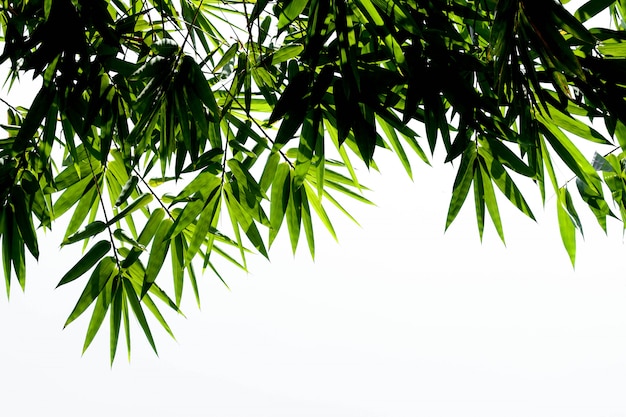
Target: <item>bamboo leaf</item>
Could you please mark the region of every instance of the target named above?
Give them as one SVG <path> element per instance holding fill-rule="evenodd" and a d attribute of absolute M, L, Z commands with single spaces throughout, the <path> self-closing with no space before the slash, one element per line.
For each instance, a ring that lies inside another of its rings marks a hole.
<path fill-rule="evenodd" d="M 141 298 L 145 295 L 156 278 L 161 269 L 168 252 L 170 243 L 169 231 L 173 223 L 172 219 L 165 218 L 159 226 L 154 236 L 146 269 L 145 276 L 141 293 Z"/>
<path fill-rule="evenodd" d="M 447 230 L 458 214 L 467 196 L 474 177 L 474 162 L 476 158 L 476 153 L 473 146 L 469 146 L 467 151 L 463 153 L 458 171 L 454 182 L 451 200 L 447 216 L 445 228 Z"/>
<path fill-rule="evenodd" d="M 158 356 L 158 354 L 154 340 L 138 297 L 136 292 L 129 280 L 123 280 L 124 287 L 126 296 L 129 303 L 133 312 L 152 348 Z"/>
<path fill-rule="evenodd" d="M 480 169 L 481 175 L 483 178 L 483 185 L 484 199 L 490 216 L 498 234 L 503 243 L 506 244 L 503 229 L 501 218 L 499 211 L 497 200 L 492 183 L 492 179 L 489 174 L 487 169 L 483 166 L 485 161 L 481 160 Z"/>
<path fill-rule="evenodd" d="M 119 337 L 122 314 L 123 306 L 122 302 L 123 300 L 123 291 L 121 283 L 118 280 L 118 284 L 114 286 L 112 298 L 110 320 L 110 364 L 113 364 L 117 349 Z"/>
<path fill-rule="evenodd" d="M 270 219 L 269 242 L 270 247 L 276 237 L 279 231 L 283 221 L 291 193 L 290 188 L 290 169 L 288 163 L 282 163 L 277 168 L 272 185 L 270 200 Z"/>
<path fill-rule="evenodd" d="M 208 235 L 211 227 L 215 225 L 216 220 L 219 216 L 219 211 L 221 203 L 221 192 L 217 187 L 212 193 L 209 199 L 205 205 L 196 223 L 194 232 L 189 242 L 189 246 L 185 253 L 185 265 L 189 265 Z"/>
<path fill-rule="evenodd" d="M 106 240 L 101 240 L 92 246 L 88 252 L 67 272 L 66 272 L 57 285 L 57 288 L 62 285 L 69 283 L 80 277 L 88 271 L 106 255 L 111 250 L 111 243 Z"/>
<path fill-rule="evenodd" d="M 146 247 L 152 239 L 158 229 L 165 214 L 165 211 L 161 208 L 160 208 L 153 211 L 138 238 L 137 243 L 141 246 Z M 134 247 L 121 264 L 122 268 L 129 268 L 139 257 L 142 251 L 141 249 Z"/>
<path fill-rule="evenodd" d="M 502 165 L 490 155 L 486 152 L 484 148 L 480 148 L 479 152 L 484 162 L 485 167 L 493 181 L 504 195 L 508 198 L 511 203 L 530 218 L 535 220 L 534 216 L 530 208 L 525 199 L 515 184 L 510 176 Z"/>
<path fill-rule="evenodd" d="M 477 169 L 474 173 L 474 196 L 476 212 L 477 223 L 479 234 L 480 239 L 482 243 L 484 229 L 485 209 L 485 201 L 483 179 L 481 170 Z"/>
<path fill-rule="evenodd" d="M 126 202 L 126 201 L 130 196 L 135 189 L 138 183 L 139 178 L 133 174 L 123 186 L 119 195 L 116 200 L 114 205 L 119 207 L 121 205 Z"/>
<path fill-rule="evenodd" d="M 117 274 L 117 270 L 114 258 L 110 257 L 106 257 L 98 263 L 77 302 L 74 308 L 63 326 L 66 327 L 83 313 L 93 302 L 100 294 L 109 280 Z"/>
<path fill-rule="evenodd" d="M 13 224 L 12 217 L 13 213 L 9 205 L 1 208 L 0 230 L 2 237 L 2 255 L 3 269 L 5 280 L 5 285 L 8 297 L 10 296 L 11 278 L 12 247 L 12 240 Z"/>
<path fill-rule="evenodd" d="M 173 244 L 171 247 L 172 253 L 171 257 L 174 289 L 176 304 L 179 307 L 182 297 L 184 278 L 184 274 L 185 262 L 184 264 L 185 251 L 183 241 L 184 239 L 182 235 L 178 235 L 173 238 Z"/>
<path fill-rule="evenodd" d="M 562 240 L 573 267 L 575 265 L 576 247 L 575 227 L 574 223 L 568 214 L 566 208 L 566 194 L 567 192 L 565 188 L 560 188 L 559 190 L 557 204 L 557 211 L 559 227 Z"/>
<path fill-rule="evenodd" d="M 292 251 L 295 254 L 300 234 L 301 220 L 302 216 L 301 201 L 299 189 L 293 184 L 296 180 L 292 175 L 291 179 L 292 185 L 290 189 L 289 198 L 286 211 L 286 218 Z"/>
<path fill-rule="evenodd" d="M 11 191 L 11 202 L 14 207 L 14 219 L 17 225 L 20 234 L 24 242 L 33 256 L 38 260 L 39 254 L 38 242 L 32 219 L 32 211 L 27 207 L 26 196 L 22 187 L 16 186 Z"/>
<path fill-rule="evenodd" d="M 63 240 L 62 245 L 66 245 L 87 239 L 100 233 L 105 230 L 107 226 L 104 222 L 98 220 L 90 223 L 82 230 L 68 237 Z"/>
<path fill-rule="evenodd" d="M 82 353 L 84 353 L 88 348 L 96 335 L 102 324 L 108 311 L 112 296 L 112 292 L 113 280 L 109 280 L 97 299 L 95 305 L 87 330 Z"/>
<path fill-rule="evenodd" d="M 141 195 L 116 215 L 107 222 L 107 226 L 113 225 L 113 224 L 127 216 L 131 213 L 145 206 L 150 203 L 153 199 L 153 195 L 149 193 L 146 193 Z"/>

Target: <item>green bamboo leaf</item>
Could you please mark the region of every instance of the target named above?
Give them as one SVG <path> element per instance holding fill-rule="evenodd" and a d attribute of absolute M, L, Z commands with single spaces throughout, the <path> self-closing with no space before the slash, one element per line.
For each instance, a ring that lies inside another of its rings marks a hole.
<path fill-rule="evenodd" d="M 83 313 L 93 302 L 100 294 L 109 280 L 114 276 L 117 275 L 117 270 L 115 260 L 113 257 L 106 257 L 99 262 L 93 272 L 73 310 L 70 314 L 64 325 L 66 327 Z"/>
<path fill-rule="evenodd" d="M 152 239 L 161 224 L 162 220 L 165 215 L 165 212 L 161 207 L 153 211 L 144 228 L 137 239 L 137 243 L 141 246 L 146 247 Z M 142 252 L 142 250 L 138 248 L 133 248 L 121 264 L 122 268 L 129 268 L 139 257 Z"/>
<path fill-rule="evenodd" d="M 598 193 L 596 188 L 592 188 L 584 182 L 577 178 L 576 183 L 579 193 L 583 200 L 589 207 L 596 217 L 599 224 L 606 233 L 606 217 L 609 216 L 615 217 L 604 198 L 603 195 Z"/>
<path fill-rule="evenodd" d="M 584 238 L 584 235 L 581 221 L 573 203 L 572 197 L 567 188 L 565 188 L 565 207 L 569 215 L 575 226 L 580 232 Z"/>
<path fill-rule="evenodd" d="M 398 117 L 394 114 L 390 112 L 384 112 L 377 115 L 392 127 L 395 131 L 399 132 L 402 137 L 418 156 L 423 162 L 430 165 L 430 162 L 426 154 L 421 147 L 415 138 L 415 137 L 419 136 L 407 126 L 401 122 Z"/>
<path fill-rule="evenodd" d="M 11 193 L 11 202 L 14 207 L 14 219 L 18 227 L 19 232 L 24 242 L 33 256 L 38 260 L 39 252 L 37 238 L 32 219 L 32 211 L 27 207 L 26 196 L 22 187 L 17 186 L 12 188 Z"/>
<path fill-rule="evenodd" d="M 94 178 L 90 177 L 86 177 L 67 187 L 61 195 L 55 202 L 52 210 L 55 218 L 59 217 L 72 207 L 81 202 L 85 193 L 93 187 L 94 183 Z"/>
<path fill-rule="evenodd" d="M 574 173 L 582 180 L 593 186 L 601 181 L 596 171 L 583 155 L 579 149 L 568 139 L 566 135 L 551 122 L 538 116 L 541 121 L 540 128 L 546 139 L 559 156 Z M 598 189 L 598 194 L 602 191 Z"/>
<path fill-rule="evenodd" d="M 105 182 L 104 180 L 104 185 L 106 185 L 107 192 L 109 196 L 110 204 L 115 207 L 114 204 L 116 200 L 116 196 L 120 195 L 122 188 L 122 184 L 126 181 L 120 182 L 118 178 L 115 176 L 111 170 L 106 170 L 104 176 Z"/>
<path fill-rule="evenodd" d="M 480 169 L 476 169 L 474 173 L 474 196 L 476 212 L 477 223 L 479 234 L 480 239 L 482 243 L 484 229 L 485 209 L 485 205 L 484 188 L 482 174 Z"/>
<path fill-rule="evenodd" d="M 498 234 L 503 243 L 506 244 L 503 229 L 501 218 L 491 178 L 482 160 L 480 166 L 481 175 L 484 179 L 483 184 L 484 199 L 490 216 Z"/>
<path fill-rule="evenodd" d="M 386 137 L 389 141 L 393 150 L 397 155 L 405 170 L 411 179 L 413 179 L 411 166 L 407 156 L 398 138 L 396 131 L 382 118 L 377 116 L 377 119 Z"/>
<path fill-rule="evenodd" d="M 187 268 L 189 279 L 191 283 L 198 308 L 200 309 L 201 307 L 200 299 L 195 271 L 193 267 L 193 264 L 188 264 Z M 183 242 L 183 247 L 186 252 L 187 246 L 186 242 L 184 239 Z"/>
<path fill-rule="evenodd" d="M 154 56 L 150 59 L 149 59 L 134 72 L 130 77 L 131 80 L 136 80 L 147 79 L 151 81 L 158 80 L 157 82 L 147 84 L 149 87 L 153 83 L 153 89 L 157 87 L 158 83 L 163 82 L 156 77 L 161 77 L 171 72 L 172 58 L 159 56 Z M 147 97 L 147 89 L 144 89 L 137 98 L 137 101 L 142 101 L 142 97 Z"/>
<path fill-rule="evenodd" d="M 481 145 L 487 145 L 491 153 L 499 162 L 520 174 L 529 177 L 534 176 L 535 172 L 508 147 L 499 140 L 488 137 L 481 141 Z"/>
<path fill-rule="evenodd" d="M 60 285 L 64 285 L 75 280 L 87 272 L 109 252 L 111 248 L 111 243 L 106 240 L 101 240 L 92 246 L 90 250 L 68 271 L 66 272 L 57 285 L 57 289 Z"/>
<path fill-rule="evenodd" d="M 255 247 L 264 257 L 269 258 L 263 241 L 253 218 L 245 208 L 240 204 L 229 183 L 227 188 L 225 186 L 226 194 L 226 203 L 237 238 L 243 258 L 243 248 L 239 234 L 239 226 L 242 229 L 250 241 Z"/>
<path fill-rule="evenodd" d="M 184 237 L 183 235 L 178 235 L 173 238 L 173 244 L 171 247 L 172 255 L 171 255 L 173 279 L 175 297 L 177 306 L 180 306 L 180 304 L 182 297 L 184 278 L 184 272 L 185 264 L 184 259 L 185 255 L 185 251 L 183 243 Z"/>
<path fill-rule="evenodd" d="M 128 199 L 135 189 L 138 183 L 139 179 L 136 175 L 132 175 L 122 187 L 121 191 L 114 204 L 117 208 L 124 203 Z"/>
<path fill-rule="evenodd" d="M 622 150 L 626 150 L 626 125 L 619 120 L 618 121 L 617 119 L 615 128 L 615 132 L 614 134 L 618 141 Z"/>
<path fill-rule="evenodd" d="M 329 179 L 325 183 L 324 185 L 326 189 L 331 189 L 336 190 L 347 196 L 352 198 L 364 204 L 373 205 L 374 203 L 362 195 L 351 190 L 338 183 L 334 182 Z"/>
<path fill-rule="evenodd" d="M 201 200 L 196 200 L 187 203 L 181 213 L 177 216 L 175 221 L 172 227 L 171 237 L 174 237 L 178 235 L 191 224 L 195 221 L 198 215 L 202 212 L 205 205 L 205 201 Z"/>
<path fill-rule="evenodd" d="M 221 193 L 219 187 L 214 189 L 203 209 L 196 223 L 193 234 L 189 242 L 189 246 L 185 253 L 185 265 L 189 265 L 197 253 L 200 247 L 204 242 L 212 226 L 214 227 L 219 216 L 219 212 L 221 203 Z M 213 241 L 211 240 L 211 246 Z"/>
<path fill-rule="evenodd" d="M 562 30 L 566 31 L 577 39 L 590 45 L 595 45 L 596 39 L 582 23 L 587 19 L 579 19 L 587 12 L 583 9 L 582 14 L 579 14 L 580 9 L 573 15 L 561 5 L 553 4 L 551 7 L 555 22 Z M 599 1 L 595 0 L 596 4 Z"/>
<path fill-rule="evenodd" d="M 13 228 L 12 211 L 9 205 L 1 208 L 0 229 L 2 237 L 2 255 L 3 269 L 5 280 L 5 285 L 8 299 L 10 295 L 11 277 L 12 247 L 12 234 Z"/>
<path fill-rule="evenodd" d="M 287 25 L 293 21 L 301 14 L 308 3 L 309 0 L 292 0 L 287 3 L 283 4 L 281 12 L 279 16 L 278 26 L 279 32 Z"/>
<path fill-rule="evenodd" d="M 260 1 L 256 1 L 252 10 L 249 17 L 250 21 L 254 21 L 258 19 L 263 11 L 265 10 L 265 8 L 269 2 L 269 0 L 258 0 Z"/>
<path fill-rule="evenodd" d="M 98 220 L 90 223 L 82 230 L 64 239 L 61 245 L 65 245 L 75 243 L 87 239 L 100 233 L 105 230 L 107 226 L 104 222 Z"/>
<path fill-rule="evenodd" d="M 169 38 L 164 38 L 158 40 L 150 45 L 151 49 L 156 55 L 164 57 L 170 57 L 176 55 L 180 49 L 177 43 L 173 40 Z"/>
<path fill-rule="evenodd" d="M 214 148 L 205 152 L 201 155 L 194 162 L 192 158 L 192 163 L 181 171 L 184 173 L 191 172 L 198 170 L 205 170 L 214 173 L 221 171 L 221 162 L 223 158 L 224 151 L 219 148 Z M 177 179 L 174 177 L 165 177 L 168 179 Z"/>
<path fill-rule="evenodd" d="M 127 348 L 128 355 L 128 359 L 130 362 L 131 346 L 130 325 L 129 320 L 128 297 L 125 290 L 120 292 L 122 293 L 122 313 L 124 329 Z M 124 289 L 124 284 L 120 285 L 121 289 Z"/>
<path fill-rule="evenodd" d="M 295 179 L 292 175 L 291 181 L 292 185 L 290 188 L 289 198 L 286 211 L 286 220 L 293 254 L 295 254 L 300 234 L 302 213 L 301 205 L 302 201 L 301 200 L 299 189 L 294 186 Z"/>
<path fill-rule="evenodd" d="M 97 188 L 92 186 L 86 191 L 78 201 L 78 202 L 66 229 L 64 239 L 70 236 L 79 230 L 80 226 L 82 225 L 94 204 L 96 204 Z"/>
<path fill-rule="evenodd" d="M 121 282 L 118 281 L 114 287 L 111 306 L 110 323 L 110 364 L 113 364 L 117 349 L 119 337 L 123 305 L 122 306 L 123 298 L 123 290 Z"/>
<path fill-rule="evenodd" d="M 374 4 L 368 0 L 361 0 L 356 3 L 356 5 L 370 21 L 374 24 L 373 28 L 378 34 L 394 57 L 397 64 L 401 66 L 405 63 L 405 57 L 402 48 L 390 32 L 387 24 L 374 6 Z"/>
<path fill-rule="evenodd" d="M 283 163 L 278 166 L 272 185 L 270 203 L 270 218 L 269 245 L 271 246 L 279 231 L 283 221 L 291 193 L 290 188 L 290 169 L 288 163 Z"/>
<path fill-rule="evenodd" d="M 103 171 L 100 162 L 88 155 L 80 148 L 76 156 L 72 156 L 70 165 L 57 175 L 54 180 L 54 184 L 57 190 L 63 190 L 83 179 L 86 178 L 85 173 L 89 173 L 89 177 L 95 177 Z"/>
<path fill-rule="evenodd" d="M 490 176 L 501 191 L 513 205 L 533 220 L 535 220 L 533 213 L 525 199 L 512 179 L 500 162 L 496 160 L 482 148 L 479 151 L 484 161 L 484 165 Z"/>
<path fill-rule="evenodd" d="M 214 117 L 219 117 L 221 113 L 218 106 L 213 92 L 209 86 L 199 65 L 193 58 L 186 54 L 183 58 L 183 64 L 189 65 L 189 71 L 188 75 L 189 83 L 200 98 L 205 106 L 206 106 Z"/>
<path fill-rule="evenodd" d="M 53 103 L 56 96 L 54 85 L 49 85 L 41 88 L 35 97 L 29 110 L 21 125 L 14 144 L 13 150 L 17 152 L 22 151 L 32 142 L 39 128 L 44 124 L 43 120 Z"/>
<path fill-rule="evenodd" d="M 154 340 L 138 297 L 130 281 L 124 279 L 123 282 L 124 287 L 126 296 L 129 303 L 133 312 L 152 348 L 157 356 L 158 354 Z"/>
<path fill-rule="evenodd" d="M 277 152 L 272 152 L 268 158 L 262 174 L 259 183 L 261 190 L 265 193 L 273 183 L 280 160 L 280 154 Z"/>
<path fill-rule="evenodd" d="M 626 56 L 626 42 L 603 42 L 598 45 L 597 48 L 602 54 L 612 57 L 620 58 Z"/>
<path fill-rule="evenodd" d="M 142 245 L 126 233 L 124 230 L 120 229 L 116 229 L 113 233 L 114 237 L 121 242 L 127 243 L 134 247 L 135 248 L 144 251 L 146 250 L 145 246 Z"/>
<path fill-rule="evenodd" d="M 548 104 L 548 106 L 550 113 L 550 121 L 564 129 L 582 138 L 590 141 L 596 143 L 608 145 L 612 145 L 612 143 L 606 139 L 603 135 L 592 127 L 573 117 L 564 113 Z"/>
<path fill-rule="evenodd" d="M 237 180 L 238 185 L 243 186 L 245 189 L 250 191 L 252 195 L 254 195 L 257 200 L 259 200 L 263 198 L 267 198 L 254 178 L 250 173 L 241 163 L 241 162 L 235 159 L 231 159 L 227 161 L 227 164 L 233 174 Z"/>
<path fill-rule="evenodd" d="M 542 157 L 543 164 L 545 164 L 549 177 L 555 193 L 557 193 L 559 188 L 554 170 L 549 152 L 545 143 L 545 140 L 540 136 L 540 153 Z"/>
<path fill-rule="evenodd" d="M 148 204 L 153 200 L 153 195 L 150 193 L 146 193 L 141 195 L 116 215 L 108 221 L 106 225 L 108 226 L 112 225 L 138 209 L 142 208 Z"/>
<path fill-rule="evenodd" d="M 352 221 L 357 225 L 360 226 L 360 225 L 356 219 L 336 200 L 331 194 L 326 191 L 324 191 L 323 196 L 332 204 L 336 207 Z"/>
<path fill-rule="evenodd" d="M 178 194 L 174 200 L 176 202 L 188 201 L 193 194 L 200 193 L 205 201 L 211 193 L 220 185 L 221 181 L 216 175 L 209 172 L 201 172 Z"/>
<path fill-rule="evenodd" d="M 322 205 L 319 197 L 315 193 L 311 187 L 305 182 L 304 185 L 308 200 L 311 204 L 314 210 L 326 228 L 334 239 L 337 240 L 336 233 L 328 216 L 325 210 Z"/>
<path fill-rule="evenodd" d="M 447 230 L 458 214 L 467 196 L 474 177 L 474 162 L 476 158 L 475 146 L 469 146 L 462 156 L 461 161 L 455 180 L 453 187 L 452 196 L 447 216 L 445 228 Z"/>
<path fill-rule="evenodd" d="M 90 345 L 96 335 L 102 324 L 108 311 L 112 298 L 112 294 L 113 280 L 109 280 L 100 294 L 97 298 L 87 330 L 82 352 L 84 354 Z"/>
<path fill-rule="evenodd" d="M 159 226 L 154 236 L 146 269 L 145 276 L 141 293 L 141 298 L 145 295 L 152 284 L 155 280 L 163 264 L 169 250 L 170 241 L 169 232 L 173 222 L 170 218 L 165 218 Z"/>
<path fill-rule="evenodd" d="M 231 62 L 238 52 L 239 44 L 238 42 L 235 42 L 226 50 L 218 62 L 215 66 L 213 70 L 216 73 L 222 69 L 226 65 Z"/>
<path fill-rule="evenodd" d="M 271 54 L 271 64 L 274 66 L 293 58 L 298 57 L 304 49 L 304 45 L 295 45 L 286 45 L 277 50 Z"/>
<path fill-rule="evenodd" d="M 149 295 L 146 295 L 141 299 L 144 304 L 157 320 L 161 325 L 166 332 L 175 340 L 176 340 L 172 331 L 170 327 L 156 305 Z"/>
<path fill-rule="evenodd" d="M 12 249 L 11 253 L 12 257 L 13 266 L 17 280 L 23 291 L 25 287 L 26 272 L 24 242 L 19 233 L 18 227 L 16 222 L 13 222 L 12 227 L 12 243 L 11 241 Z"/>
<path fill-rule="evenodd" d="M 323 131 L 320 131 L 320 119 L 321 115 L 319 110 L 315 110 L 308 113 L 304 121 L 301 131 L 295 168 L 293 184 L 296 189 L 300 187 L 309 170 L 314 151 L 318 140 L 323 140 Z"/>
<path fill-rule="evenodd" d="M 557 211 L 559 227 L 562 240 L 573 267 L 575 265 L 576 247 L 575 224 L 567 212 L 566 207 L 566 194 L 567 192 L 565 188 L 560 188 L 559 190 L 557 204 Z"/>
<path fill-rule="evenodd" d="M 295 109 L 301 109 L 306 103 L 306 99 L 304 98 L 310 96 L 310 90 L 311 76 L 309 72 L 305 71 L 300 71 L 291 77 L 289 83 L 281 95 L 272 112 L 268 120 L 269 126 L 289 113 L 294 113 Z M 302 112 L 301 117 L 297 117 L 298 121 L 295 131 L 302 121 L 306 112 Z M 287 143 L 284 140 L 282 144 Z"/>
<path fill-rule="evenodd" d="M 315 257 L 315 248 L 314 233 L 310 208 L 306 191 L 303 186 L 297 191 L 300 193 L 301 203 L 302 208 L 301 213 L 302 223 L 304 228 L 308 246 L 312 259 L 316 258 Z"/>
<path fill-rule="evenodd" d="M 44 0 L 44 17 L 46 21 L 49 19 L 52 4 L 52 0 Z"/>
<path fill-rule="evenodd" d="M 355 186 L 360 189 L 361 187 L 358 181 L 355 170 L 347 153 L 346 148 L 340 145 L 339 143 L 337 130 L 328 120 L 324 119 L 324 126 L 326 130 L 329 134 L 336 148 L 339 153 L 342 160 L 352 179 L 351 183 Z M 318 194 L 321 195 L 322 193 L 323 183 L 318 183 Z M 325 176 L 329 175 L 329 171 L 330 170 L 326 169 L 324 175 Z"/>

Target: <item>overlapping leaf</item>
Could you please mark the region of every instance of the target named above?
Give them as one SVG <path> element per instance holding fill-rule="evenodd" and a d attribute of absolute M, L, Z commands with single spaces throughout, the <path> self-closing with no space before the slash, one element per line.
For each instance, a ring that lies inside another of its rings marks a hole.
<path fill-rule="evenodd" d="M 522 180 L 536 183 L 545 202 L 545 182 L 552 184 L 563 242 L 571 261 L 575 259 L 575 232 L 583 230 L 575 205 L 586 204 L 604 229 L 613 209 L 626 219 L 626 156 L 621 152 L 626 146 L 626 41 L 623 6 L 617 1 L 589 0 L 574 12 L 551 0 L 451 1 L 408 2 L 396 0 L 291 0 L 277 3 L 233 1 L 223 3 L 195 1 L 97 1 L 88 7 L 73 1 L 17 1 L 0 11 L 0 63 L 11 62 L 9 81 L 18 80 L 30 71 L 43 82 L 29 107 L 11 106 L 1 126 L 7 134 L 0 139 L 0 235 L 7 293 L 14 278 L 25 287 L 27 256 L 39 257 L 41 231 L 65 215 L 69 220 L 61 245 L 81 243 L 85 252 L 61 278 L 59 284 L 82 285 L 84 289 L 66 324 L 92 309 L 83 349 L 91 344 L 109 315 L 110 360 L 114 359 L 122 327 L 130 351 L 130 316 L 134 315 L 144 335 L 156 351 L 151 319 L 171 335 L 171 329 L 153 300 L 158 299 L 179 313 L 185 284 L 191 284 L 198 304 L 197 263 L 223 281 L 221 263 L 245 269 L 250 251 L 269 257 L 268 249 L 282 233 L 296 252 L 303 230 L 311 256 L 315 256 L 315 216 L 334 238 L 333 210 L 355 220 L 344 204 L 346 197 L 368 204 L 359 168 L 377 169 L 376 156 L 380 147 L 392 150 L 410 177 L 415 174 L 412 150 L 422 162 L 431 163 L 423 148 L 427 146 L 435 158 L 443 147 L 445 161 L 457 169 L 445 227 L 451 227 L 472 189 L 480 238 L 488 216 L 504 242 L 504 223 L 498 202 L 507 200 L 532 219 L 534 214 L 517 184 Z M 608 11 L 616 24 L 613 28 L 590 28 L 591 18 Z M 173 297 L 166 294 L 158 283 L 172 269 Z M 585 150 L 591 146 L 598 154 L 594 157 Z M 594 122 L 603 120 L 607 133 Z M 564 186 L 575 179 L 576 188 Z"/>

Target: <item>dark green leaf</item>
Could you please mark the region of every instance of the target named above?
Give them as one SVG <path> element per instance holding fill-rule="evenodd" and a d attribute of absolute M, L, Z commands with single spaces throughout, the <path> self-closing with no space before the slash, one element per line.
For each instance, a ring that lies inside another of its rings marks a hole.
<path fill-rule="evenodd" d="M 87 272 L 109 252 L 111 248 L 111 243 L 105 240 L 101 240 L 92 246 L 88 252 L 67 272 L 63 276 L 57 286 L 58 287 L 73 281 Z"/>
<path fill-rule="evenodd" d="M 93 272 L 73 310 L 70 314 L 64 326 L 65 327 L 81 315 L 93 302 L 101 293 L 108 281 L 117 274 L 117 270 L 114 258 L 110 257 L 106 257 L 99 262 Z"/>

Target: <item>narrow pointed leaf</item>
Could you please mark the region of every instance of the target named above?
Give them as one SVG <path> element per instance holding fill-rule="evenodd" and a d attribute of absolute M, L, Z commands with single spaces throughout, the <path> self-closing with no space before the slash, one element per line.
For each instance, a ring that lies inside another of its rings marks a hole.
<path fill-rule="evenodd" d="M 115 261 L 112 257 L 108 257 L 101 260 L 94 270 L 73 310 L 70 314 L 64 325 L 64 328 L 81 315 L 93 302 L 99 295 L 109 280 L 117 273 L 116 268 Z"/>
<path fill-rule="evenodd" d="M 106 240 L 101 240 L 92 246 L 88 252 L 67 272 L 66 272 L 57 285 L 57 287 L 61 286 L 73 281 L 81 276 L 91 269 L 97 263 L 111 250 L 111 243 Z"/>

